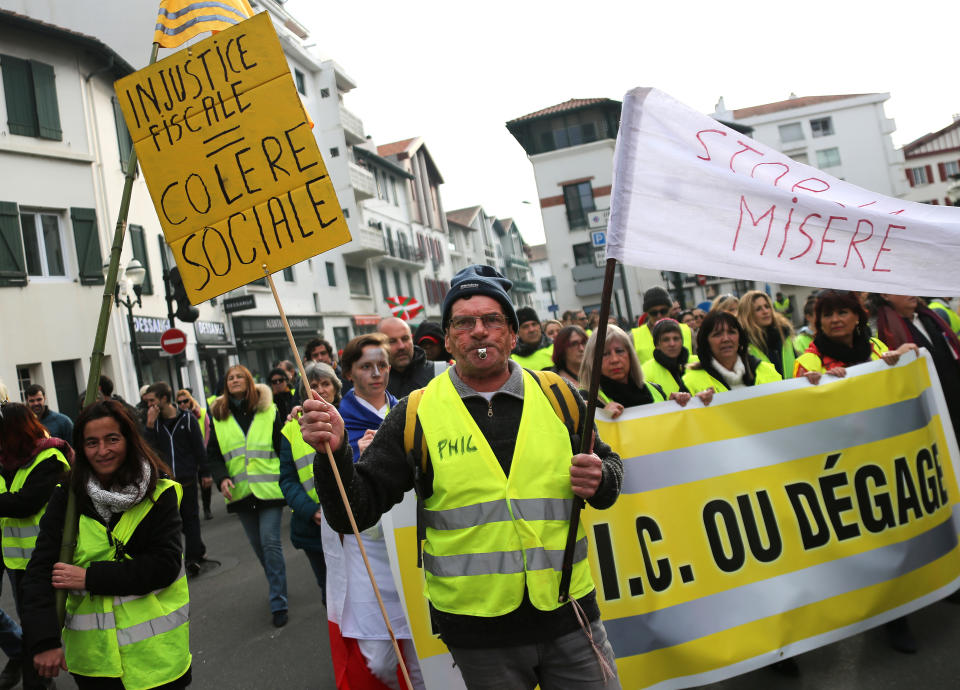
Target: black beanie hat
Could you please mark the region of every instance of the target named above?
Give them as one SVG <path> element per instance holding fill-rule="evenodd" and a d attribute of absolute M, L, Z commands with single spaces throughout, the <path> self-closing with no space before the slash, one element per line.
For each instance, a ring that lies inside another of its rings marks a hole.
<path fill-rule="evenodd" d="M 516 311 L 518 321 L 519 325 L 529 321 L 535 321 L 539 324 L 540 320 L 535 310 L 531 307 L 522 307 Z"/>
<path fill-rule="evenodd" d="M 451 308 L 455 301 L 476 295 L 484 295 L 497 300 L 503 307 L 504 313 L 509 323 L 515 331 L 519 330 L 519 324 L 514 307 L 507 293 L 512 288 L 512 282 L 492 267 L 486 265 L 474 264 L 463 269 L 452 278 L 450 288 L 444 299 L 442 307 L 442 327 L 445 332 L 449 324 Z"/>
<path fill-rule="evenodd" d="M 664 318 L 657 322 L 652 329 L 652 336 L 655 347 L 663 335 L 669 332 L 676 332 L 682 336 L 683 332 L 679 323 L 675 320 L 671 318 Z"/>
<path fill-rule="evenodd" d="M 673 301 L 667 291 L 662 286 L 655 286 L 645 291 L 643 301 L 643 311 L 647 312 L 653 307 L 662 305 L 670 308 Z"/>

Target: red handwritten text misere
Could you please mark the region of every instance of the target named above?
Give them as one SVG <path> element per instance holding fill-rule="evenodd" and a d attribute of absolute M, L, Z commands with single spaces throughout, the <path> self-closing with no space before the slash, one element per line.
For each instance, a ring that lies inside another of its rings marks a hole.
<path fill-rule="evenodd" d="M 857 217 L 856 210 L 876 205 L 876 200 L 861 204 L 834 215 L 801 212 L 795 215 L 800 196 L 792 197 L 790 205 L 778 209 L 775 204 L 763 209 L 765 202 L 751 208 L 746 196 L 740 195 L 738 221 L 731 249 L 736 252 L 741 230 L 747 221 L 753 228 L 761 228 L 766 221 L 766 230 L 759 254 L 764 257 L 775 227 L 783 234 L 775 257 L 783 258 L 793 228 L 796 232 L 791 236 L 806 245 L 795 255 L 788 251 L 786 258 L 791 261 L 816 254 L 815 261 L 817 265 L 846 267 L 860 263 L 859 269 L 888 273 L 892 269 L 879 267 L 882 255 L 893 251 L 886 246 L 892 232 L 906 230 L 906 226 L 890 223 L 876 225 L 872 219 Z M 849 206 L 825 194 L 832 187 L 826 180 L 809 176 L 782 183 L 793 172 L 793 179 L 807 173 L 796 162 L 789 159 L 756 161 L 767 157 L 764 153 L 738 139 L 730 140 L 728 132 L 717 129 L 707 129 L 697 132 L 696 137 L 705 152 L 697 157 L 705 161 L 725 161 L 732 172 L 756 178 L 758 172 L 779 173 L 771 183 L 794 193 L 817 195 L 846 210 Z M 838 241 L 829 237 L 831 231 L 847 231 L 850 240 L 842 242 L 839 247 L 828 247 Z M 725 137 L 717 144 L 712 152 L 706 141 L 715 141 L 719 137 Z M 715 158 L 719 148 L 732 148 L 722 153 L 723 158 Z M 900 215 L 904 209 L 890 211 L 888 215 Z M 791 163 L 799 169 L 794 172 Z"/>

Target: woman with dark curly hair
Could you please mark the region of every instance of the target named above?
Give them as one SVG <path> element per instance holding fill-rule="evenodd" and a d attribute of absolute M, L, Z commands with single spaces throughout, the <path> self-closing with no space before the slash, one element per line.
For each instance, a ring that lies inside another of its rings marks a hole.
<path fill-rule="evenodd" d="M 873 360 L 882 359 L 890 365 L 895 364 L 901 355 L 917 347 L 912 343 L 904 343 L 891 352 L 881 339 L 871 337 L 868 322 L 869 317 L 857 292 L 826 290 L 818 297 L 815 307 L 815 324 L 816 334 L 813 341 L 804 353 L 797 358 L 794 371 L 797 376 L 811 372 L 839 377 L 845 376 L 847 367 Z M 812 383 L 818 382 L 809 376 Z"/>
<path fill-rule="evenodd" d="M 191 656 L 189 646 L 189 596 L 183 564 L 178 504 L 182 494 L 180 486 L 169 478 L 170 472 L 137 431 L 137 426 L 120 402 L 107 399 L 82 409 L 74 428 L 74 443 L 80 450 L 67 482 L 55 489 L 40 524 L 40 533 L 23 581 L 24 627 L 35 669 L 42 678 L 55 678 L 61 669 L 71 672 L 79 688 L 111 689 L 184 688 L 191 682 Z M 69 491 L 75 496 L 79 517 L 76 549 L 71 563 L 58 562 Z M 55 595 L 56 589 L 67 590 L 66 619 L 61 631 L 56 612 Z"/>

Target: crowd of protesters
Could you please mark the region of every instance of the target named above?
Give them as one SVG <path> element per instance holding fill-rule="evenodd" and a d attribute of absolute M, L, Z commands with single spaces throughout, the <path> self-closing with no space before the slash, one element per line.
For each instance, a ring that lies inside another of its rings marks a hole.
<path fill-rule="evenodd" d="M 281 517 L 286 505 L 292 509 L 290 541 L 307 556 L 326 608 L 336 674 L 347 686 L 400 687 L 396 658 L 353 537 L 339 537 L 325 522 L 313 475 L 314 449 L 303 440 L 297 420 L 305 400 L 322 400 L 338 409 L 355 459 L 364 454 L 390 410 L 454 364 L 442 325 L 423 321 L 413 332 L 406 321 L 390 317 L 380 322 L 377 333 L 357 336 L 340 352 L 319 336 L 304 346 L 305 381 L 289 361 L 277 362 L 260 384 L 242 363 L 230 367 L 221 386 L 204 400 L 160 380 L 143 387 L 137 408 L 115 396 L 111 379 L 102 376 L 95 403 L 83 409 L 76 421 L 49 408 L 42 385 L 24 389 L 24 404 L 6 401 L 6 389 L 0 385 L 0 523 L 3 528 L 3 560 L 10 577 L 19 624 L 0 610 L 0 647 L 10 659 L 0 674 L 0 687 L 50 688 L 59 669 L 69 669 L 80 687 L 186 687 L 192 675 L 186 621 L 176 613 L 187 603 L 186 576 L 199 577 L 207 560 L 199 512 L 211 520 L 211 487 L 216 486 L 241 524 L 266 578 L 272 625 L 282 627 L 288 620 L 285 564 L 281 544 Z M 632 406 L 669 401 L 684 408 L 694 396 L 707 406 L 724 392 L 800 376 L 817 386 L 824 375 L 843 377 L 850 366 L 879 359 L 893 365 L 904 354 L 923 346 L 932 355 L 956 432 L 960 431 L 960 316 L 942 301 L 909 296 L 822 290 L 806 300 L 798 330 L 790 320 L 790 299 L 760 291 L 718 296 L 707 309 L 683 310 L 664 288 L 654 287 L 644 293 L 643 313 L 636 324 L 608 324 L 599 371 L 594 370 L 598 316 L 575 309 L 543 322 L 530 306 L 517 309 L 516 345 L 510 358 L 529 371 L 550 370 L 585 395 L 594 376 L 599 377 L 598 407 L 615 419 Z M 146 639 L 136 655 L 119 647 L 95 663 L 86 658 L 91 650 L 111 647 L 77 621 L 116 596 L 118 630 L 125 605 L 132 620 L 165 620 L 165 632 Z M 361 535 L 414 686 L 424 686 L 393 580 L 379 522 Z M 80 538 L 74 564 L 57 562 L 68 493 L 79 500 Z M 886 625 L 892 647 L 904 653 L 917 650 L 905 617 Z M 59 630 L 53 601 L 55 589 L 69 589 L 66 626 Z M 163 669 L 143 685 L 144 664 Z M 787 662 L 782 669 L 795 674 L 797 666 Z"/>

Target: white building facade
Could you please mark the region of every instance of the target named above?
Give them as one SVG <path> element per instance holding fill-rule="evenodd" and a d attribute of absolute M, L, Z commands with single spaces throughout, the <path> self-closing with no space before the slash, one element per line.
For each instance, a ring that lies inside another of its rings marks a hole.
<path fill-rule="evenodd" d="M 951 200 L 948 195 L 948 188 L 960 181 L 960 115 L 955 115 L 952 123 L 937 131 L 925 135 L 904 146 L 902 150 L 905 161 L 905 176 L 908 186 L 905 198 L 922 203 L 952 205 Z"/>
<path fill-rule="evenodd" d="M 534 169 L 551 273 L 557 280 L 556 298 L 559 314 L 570 309 L 599 310 L 603 277 L 602 245 L 610 203 L 614 149 L 620 113 L 620 103 L 609 99 L 573 99 L 564 103 L 522 116 L 507 123 L 507 128 L 525 150 Z M 642 294 L 647 288 L 664 283 L 660 271 L 620 266 L 615 283 L 610 312 L 632 325 L 642 309 Z"/>

